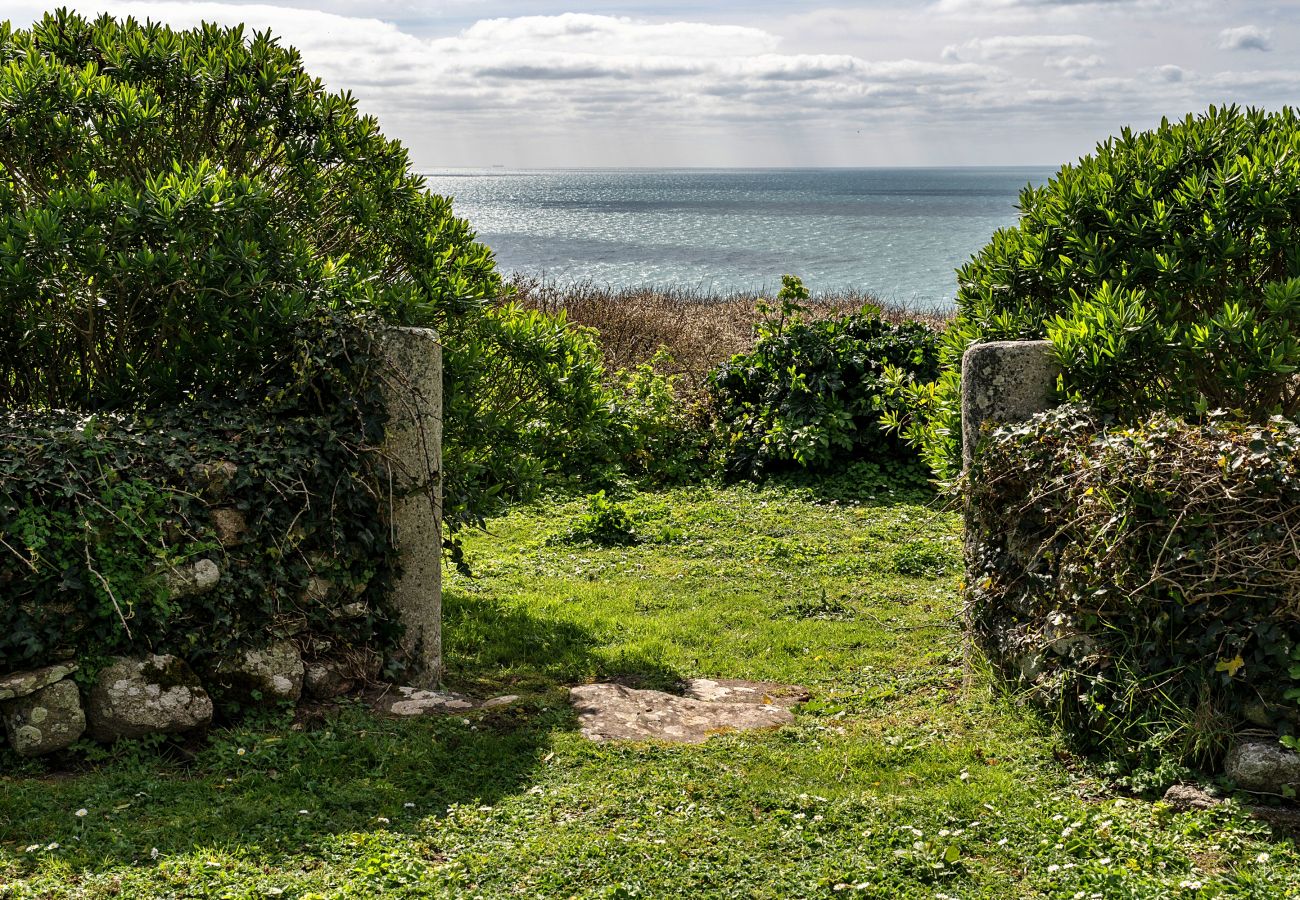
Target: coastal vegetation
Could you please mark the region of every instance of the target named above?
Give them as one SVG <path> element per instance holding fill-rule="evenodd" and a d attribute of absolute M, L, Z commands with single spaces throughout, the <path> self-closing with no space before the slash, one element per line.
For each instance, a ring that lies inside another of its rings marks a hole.
<path fill-rule="evenodd" d="M 70 654 L 91 680 L 112 653 L 169 651 L 203 663 L 271 636 L 316 653 L 366 655 L 354 672 L 381 693 L 404 676 L 395 618 L 383 603 L 395 566 L 383 509 L 394 497 L 372 457 L 386 426 L 377 337 L 388 325 L 436 327 L 445 351 L 445 518 L 451 531 L 445 608 L 446 686 L 476 697 L 509 692 L 515 700 L 456 716 L 386 719 L 357 697 L 281 712 L 224 702 L 210 735 L 78 744 L 37 762 L 0 749 L 0 897 L 493 895 L 694 896 L 1272 897 L 1300 890 L 1295 844 L 1272 835 L 1217 767 L 1247 724 L 1275 747 L 1296 746 L 1295 483 L 1300 304 L 1300 126 L 1294 114 L 1225 109 L 1113 140 L 1022 197 L 1023 217 L 960 271 L 956 317 L 910 314 L 859 295 L 815 299 L 793 274 L 774 298 L 708 296 L 502 280 L 491 253 L 349 96 L 328 93 L 275 38 L 209 25 L 192 30 L 58 11 L 24 32 L 0 24 L 0 465 L 0 672 Z M 587 743 L 566 703 L 568 686 L 598 679 L 670 691 L 692 675 L 801 683 L 812 693 L 788 729 L 716 736 L 702 747 Z M 1047 337 L 1062 368 L 1060 399 L 1078 403 L 982 437 L 973 468 L 958 473 L 960 355 L 974 341 Z M 222 562 L 209 592 L 178 595 L 167 574 L 211 555 Z M 1173 784 L 1200 779 L 1194 802 L 1152 801 Z M 1012 631 L 1036 642 L 1025 655 L 1002 653 Z"/>

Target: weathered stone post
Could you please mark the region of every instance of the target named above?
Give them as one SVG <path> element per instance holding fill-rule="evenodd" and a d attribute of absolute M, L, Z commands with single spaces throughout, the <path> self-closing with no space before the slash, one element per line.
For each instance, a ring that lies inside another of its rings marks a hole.
<path fill-rule="evenodd" d="M 1051 355 L 1052 342 L 1044 340 L 1029 341 L 999 341 L 972 345 L 963 353 L 961 374 L 962 390 L 961 403 L 963 468 L 969 468 L 984 423 L 1002 424 L 1023 421 L 1056 405 L 1054 394 L 1060 369 Z"/>
<path fill-rule="evenodd" d="M 441 490 L 442 444 L 442 348 L 435 330 L 417 328 L 389 328 L 383 334 L 383 351 L 388 370 L 383 374 L 384 396 L 390 418 L 385 436 L 384 461 L 391 493 L 390 527 L 402 572 L 394 588 L 394 600 L 404 632 L 403 649 L 414 668 L 412 684 L 427 688 L 436 687 L 441 673 L 441 612 L 442 494 Z"/>

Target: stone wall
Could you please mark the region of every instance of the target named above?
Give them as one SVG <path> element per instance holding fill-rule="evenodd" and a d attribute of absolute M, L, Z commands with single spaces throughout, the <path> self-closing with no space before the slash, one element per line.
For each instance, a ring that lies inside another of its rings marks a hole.
<path fill-rule="evenodd" d="M 112 657 L 92 674 L 82 670 L 73 650 L 42 668 L 7 673 L 0 661 L 0 718 L 7 741 L 19 755 L 32 756 L 63 750 L 85 736 L 104 741 L 202 729 L 211 724 L 221 699 L 244 706 L 259 703 L 271 705 L 332 698 L 377 677 L 381 661 L 375 651 L 332 659 L 313 644 L 310 634 L 250 646 L 196 673 L 184 659 L 164 654 Z M 400 568 L 391 603 L 404 629 L 400 653 L 417 686 L 436 686 L 441 672 L 441 349 L 436 333 L 425 329 L 391 329 L 384 337 L 384 395 L 390 418 L 385 443 L 379 454 L 379 471 L 390 492 L 387 520 L 378 526 L 389 530 Z M 224 502 L 226 486 L 239 476 L 239 468 L 216 459 L 202 467 L 203 494 L 216 538 L 223 550 L 251 540 L 244 515 Z M 160 573 L 174 602 L 215 589 L 223 575 L 217 558 L 199 559 Z M 315 575 L 302 584 L 299 602 L 312 603 L 334 596 L 341 587 Z M 345 617 L 369 612 L 342 604 L 337 614 Z"/>

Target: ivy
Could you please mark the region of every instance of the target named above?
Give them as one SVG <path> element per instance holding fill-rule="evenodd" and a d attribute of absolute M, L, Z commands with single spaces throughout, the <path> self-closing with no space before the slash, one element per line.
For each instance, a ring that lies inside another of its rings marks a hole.
<path fill-rule="evenodd" d="M 284 348 L 294 376 L 261 386 L 262 400 L 250 406 L 196 399 L 148 412 L 11 411 L 0 415 L 0 580 L 6 601 L 0 608 L 0 670 L 15 670 L 65 658 L 148 651 L 175 653 L 200 666 L 235 649 L 289 636 L 311 652 L 340 653 L 367 646 L 394 647 L 398 631 L 387 598 L 396 563 L 385 520 L 387 500 L 374 468 L 386 418 L 374 374 L 378 359 L 366 331 L 351 320 L 326 316 L 299 324 L 294 345 Z M 216 561 L 222 576 L 213 590 L 173 599 L 168 574 L 204 558 Z M 248 525 L 245 539 L 232 547 L 219 544 L 212 509 L 235 509 Z M 214 483 L 213 465 L 221 463 L 229 477 Z"/>

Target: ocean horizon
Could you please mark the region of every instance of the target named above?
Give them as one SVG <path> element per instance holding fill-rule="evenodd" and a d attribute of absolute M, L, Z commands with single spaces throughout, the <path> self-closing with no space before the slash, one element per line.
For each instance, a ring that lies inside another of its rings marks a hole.
<path fill-rule="evenodd" d="M 513 169 L 495 166 L 475 169 L 447 168 L 424 171 L 430 191 L 452 197 L 456 215 L 468 219 L 482 241 L 494 249 L 500 270 L 560 282 L 589 281 L 614 288 L 659 287 L 720 294 L 755 291 L 776 292 L 783 274 L 798 274 L 815 294 L 857 289 L 914 309 L 950 307 L 956 291 L 955 270 L 986 244 L 996 230 L 1016 223 L 1018 194 L 1027 184 L 1041 185 L 1057 170 L 1055 166 L 836 168 L 605 168 Z"/>

